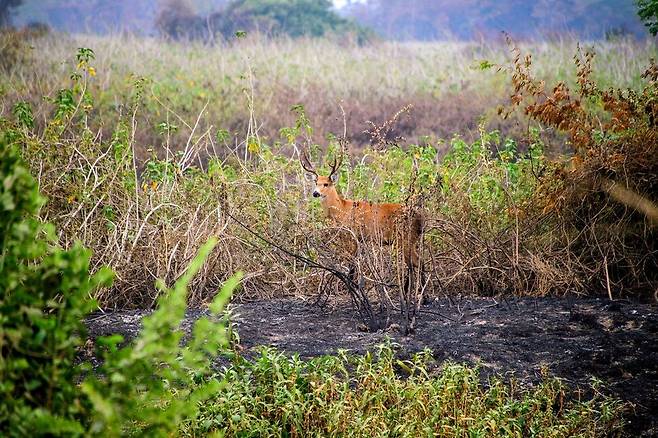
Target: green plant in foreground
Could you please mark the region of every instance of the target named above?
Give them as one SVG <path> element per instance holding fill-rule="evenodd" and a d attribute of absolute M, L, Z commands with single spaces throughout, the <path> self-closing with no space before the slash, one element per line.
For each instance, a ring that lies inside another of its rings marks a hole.
<path fill-rule="evenodd" d="M 119 336 L 110 336 L 99 341 L 106 349 L 105 362 L 100 371 L 101 377 L 89 377 L 82 385 L 82 391 L 90 398 L 93 408 L 91 432 L 105 436 L 119 436 L 129 430 L 132 434 L 144 436 L 169 436 L 183 420 L 191 420 L 195 418 L 201 402 L 220 390 L 223 384 L 220 380 L 211 376 L 210 363 L 227 344 L 225 321 L 215 322 L 205 316 L 195 322 L 191 338 L 185 345 L 181 345 L 184 333 L 180 326 L 185 315 L 188 283 L 201 268 L 217 241 L 211 238 L 201 249 L 184 274 L 170 290 L 161 281 L 157 286 L 164 292 L 159 301 L 158 309 L 143 320 L 143 328 L 138 338 L 129 346 L 122 349 L 116 347 L 123 339 Z M 209 307 L 213 318 L 219 318 L 233 291 L 240 282 L 241 274 L 236 274 L 226 282 Z"/>
<path fill-rule="evenodd" d="M 200 401 L 220 389 L 220 380 L 210 377 L 210 364 L 227 342 L 225 321 L 215 322 L 206 317 L 197 320 L 190 340 L 182 346 L 183 331 L 179 328 L 186 308 L 187 286 L 217 242 L 213 239 L 206 243 L 173 288 L 167 289 L 162 282 L 158 285 L 163 292 L 158 310 L 144 320 L 144 329 L 134 344 L 122 349 L 116 348 L 121 337 L 113 336 L 99 340 L 99 344 L 105 347 L 104 362 L 99 376 L 90 375 L 78 386 L 84 366 L 74 366 L 75 354 L 86 334 L 83 320 L 96 305 L 90 296 L 95 288 L 109 284 L 112 276 L 110 270 L 102 269 L 93 276 L 89 274 L 90 251 L 77 244 L 68 251 L 55 246 L 54 227 L 38 222 L 36 215 L 45 201 L 40 195 L 35 181 L 21 161 L 17 147 L 0 137 L 0 400 L 0 431 L 8 436 L 75 436 L 88 435 L 118 436 L 128 431 L 141 435 L 167 435 L 176 430 L 180 421 L 194 419 Z M 239 274 L 227 281 L 210 306 L 214 318 L 218 318 L 240 280 Z"/>
<path fill-rule="evenodd" d="M 93 276 L 89 275 L 90 251 L 77 244 L 69 250 L 58 249 L 53 227 L 39 222 L 35 217 L 45 200 L 39 194 L 36 182 L 22 162 L 17 148 L 0 138 L 0 400 L 0 428 L 10 436 L 77 434 L 82 433 L 83 428 L 79 421 L 86 410 L 85 399 L 74 384 L 81 370 L 74 365 L 75 352 L 84 338 L 85 329 L 82 320 L 94 307 L 94 302 L 89 297 L 94 289 L 110 282 L 111 273 L 104 268 Z"/>
<path fill-rule="evenodd" d="M 194 437 L 218 430 L 228 436 L 392 436 L 493 437 L 502 436 L 523 437 L 620 436 L 623 424 L 620 402 L 597 393 L 590 401 L 569 400 L 568 389 L 558 380 L 547 378 L 534 387 L 524 387 L 513 381 L 507 382 L 494 378 L 483 384 L 478 368 L 445 362 L 439 371 L 432 371 L 432 354 L 427 350 L 405 361 L 397 359 L 390 344 L 384 344 L 376 353 L 355 357 L 344 353 L 303 361 L 298 356 L 288 357 L 272 348 L 262 348 L 260 356 L 251 361 L 239 361 L 221 375 L 229 383 L 202 405 L 198 419 L 184 424 L 181 433 Z"/>

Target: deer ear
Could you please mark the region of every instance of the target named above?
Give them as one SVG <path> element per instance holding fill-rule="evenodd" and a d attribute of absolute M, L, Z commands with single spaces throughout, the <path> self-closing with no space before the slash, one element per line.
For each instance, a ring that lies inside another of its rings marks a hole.
<path fill-rule="evenodd" d="M 305 177 L 307 181 L 314 182 L 316 180 L 316 176 L 313 174 L 309 173 L 305 173 Z"/>
<path fill-rule="evenodd" d="M 337 172 L 331 175 L 331 180 L 334 184 L 337 183 L 339 176 Z"/>

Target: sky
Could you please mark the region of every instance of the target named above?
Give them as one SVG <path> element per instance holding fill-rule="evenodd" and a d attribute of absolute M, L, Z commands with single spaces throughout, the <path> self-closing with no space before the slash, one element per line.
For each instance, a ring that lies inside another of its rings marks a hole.
<path fill-rule="evenodd" d="M 340 9 L 348 3 L 348 0 L 332 0 L 336 8 Z M 363 2 L 363 0 L 352 0 L 352 3 L 356 3 Z"/>

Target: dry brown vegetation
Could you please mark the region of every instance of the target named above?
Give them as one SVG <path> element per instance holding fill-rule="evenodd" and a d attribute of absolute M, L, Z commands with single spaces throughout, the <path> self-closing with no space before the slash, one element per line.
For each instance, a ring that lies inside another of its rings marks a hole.
<path fill-rule="evenodd" d="M 658 197 L 658 130 L 654 119 L 658 108 L 657 93 L 658 67 L 653 60 L 642 76 L 646 81 L 645 87 L 639 91 L 617 88 L 602 89 L 592 78 L 594 51 L 579 49 L 574 59 L 577 69 L 577 86 L 575 92 L 562 82 L 550 89 L 533 75 L 531 56 L 516 51 L 513 65 L 514 103 L 524 105 L 526 114 L 544 124 L 568 133 L 570 145 L 575 151 L 569 163 L 564 163 L 557 169 L 556 180 L 540 189 L 547 195 L 544 209 L 557 217 L 556 222 L 561 225 L 561 233 L 556 233 L 560 243 L 576 261 L 570 268 L 593 287 L 606 290 L 612 299 L 613 292 L 640 295 L 653 290 L 658 293 L 658 276 L 655 268 L 658 264 L 658 246 L 656 204 Z M 561 181 L 563 188 L 556 191 L 552 185 Z"/>
<path fill-rule="evenodd" d="M 519 56 L 504 64 L 509 48 L 468 44 L 341 46 L 323 40 L 298 42 L 249 40 L 219 47 L 164 45 L 147 40 L 91 39 L 98 57 L 63 63 L 79 40 L 37 39 L 31 58 L 8 69 L 2 103 L 3 127 L 20 145 L 49 202 L 41 216 L 57 225 L 60 243 L 67 248 L 78 239 L 94 250 L 93 266 L 110 265 L 116 273 L 115 285 L 97 296 L 104 307 L 151 307 L 159 293 L 153 281 L 160 277 L 169 285 L 179 277 L 201 244 L 214 235 L 220 241 L 191 286 L 191 303 L 207 302 L 221 282 L 238 269 L 246 272 L 240 296 L 244 300 L 285 295 L 322 296 L 344 292 L 344 276 L 353 260 L 335 256 L 341 230 L 320 222 L 320 207 L 309 199 L 309 189 L 297 160 L 300 144 L 307 144 L 316 159 L 335 156 L 343 129 L 351 146 L 341 171 L 339 190 L 348 197 L 379 202 L 404 202 L 427 213 L 423 258 L 427 282 L 417 282 L 412 295 L 405 295 L 397 249 L 361 242 L 359 279 L 351 295 L 371 329 L 386 325 L 390 311 L 407 310 L 411 326 L 422 296 L 463 294 L 496 295 L 593 294 L 652 297 L 656 287 L 655 227 L 635 207 L 656 200 L 655 67 L 640 79 L 642 60 L 656 48 L 629 42 L 597 46 L 603 60 L 624 55 L 613 67 L 588 58 L 578 62 L 576 80 L 569 79 L 564 42 L 529 46 L 538 61 L 531 63 Z M 524 102 L 525 115 L 494 119 L 495 109 L 514 89 L 513 102 Z M 494 73 L 481 58 L 500 60 L 508 69 Z M 556 151 L 574 150 L 573 159 L 554 158 Z M 620 204 L 623 190 L 640 198 Z M 566 134 L 570 143 L 545 143 Z M 623 85 L 610 91 L 599 91 L 611 82 Z M 490 132 L 486 121 L 500 127 L 502 132 Z M 465 139 L 439 140 L 459 132 Z M 534 77 L 546 77 L 554 89 Z M 540 121 L 549 131 L 535 127 Z"/>

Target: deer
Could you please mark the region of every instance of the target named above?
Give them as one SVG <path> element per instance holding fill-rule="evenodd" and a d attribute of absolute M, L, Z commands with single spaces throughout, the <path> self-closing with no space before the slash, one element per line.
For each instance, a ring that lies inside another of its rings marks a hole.
<path fill-rule="evenodd" d="M 300 152 L 300 160 L 302 167 L 307 173 L 307 178 L 315 184 L 312 194 L 313 198 L 319 198 L 325 217 L 338 226 L 345 227 L 351 231 L 355 236 L 378 241 L 387 246 L 397 242 L 401 248 L 404 262 L 407 269 L 407 279 L 405 283 L 405 288 L 410 288 L 413 273 L 419 269 L 421 279 L 423 274 L 421 265 L 420 254 L 424 224 L 424 219 L 421 212 L 415 211 L 400 203 L 373 203 L 366 201 L 359 201 L 343 198 L 336 189 L 339 175 L 338 171 L 342 163 L 343 154 L 334 158 L 329 175 L 319 175 L 312 164 L 306 151 L 302 148 Z M 354 268 L 350 268 L 350 277 L 354 276 Z"/>

